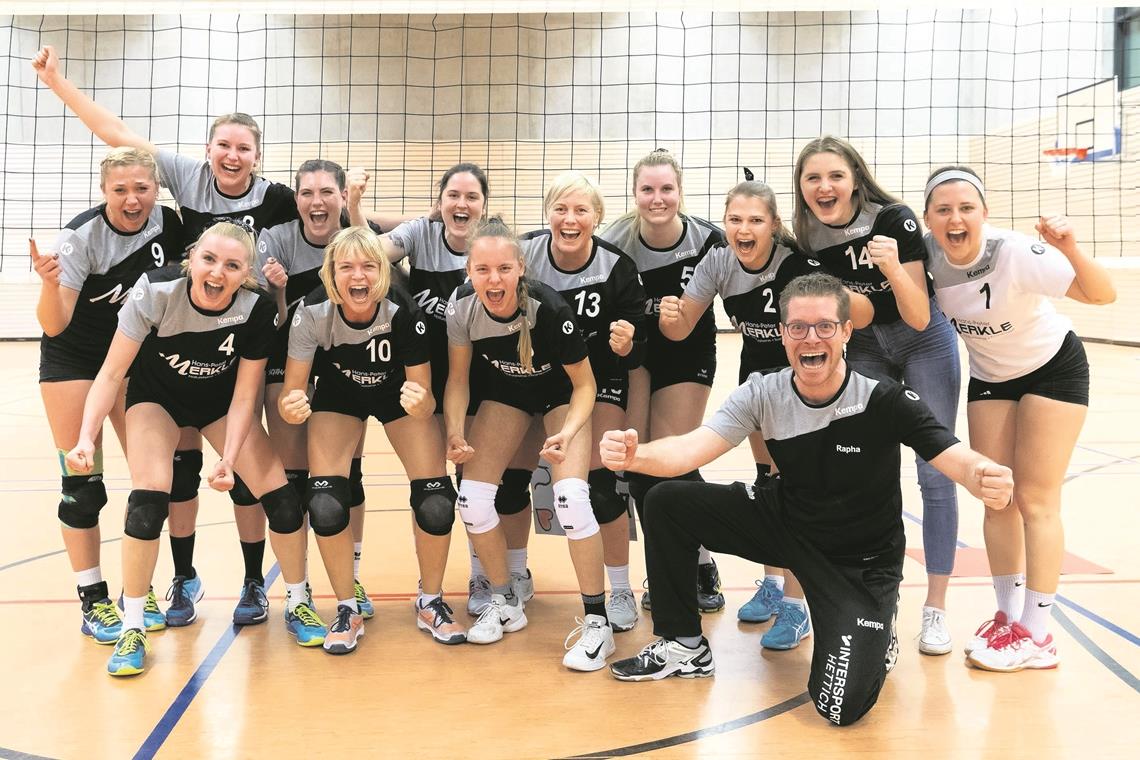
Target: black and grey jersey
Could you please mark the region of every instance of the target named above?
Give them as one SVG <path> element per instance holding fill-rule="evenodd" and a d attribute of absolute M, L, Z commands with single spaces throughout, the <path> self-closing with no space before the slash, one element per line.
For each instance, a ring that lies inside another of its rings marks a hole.
<path fill-rule="evenodd" d="M 684 291 L 686 297 L 700 303 L 711 304 L 715 295 L 721 296 L 725 311 L 732 323 L 742 334 L 742 362 L 753 368 L 774 368 L 788 366 L 788 361 L 779 333 L 779 302 L 782 291 L 794 277 L 823 270 L 821 263 L 785 246 L 774 244 L 767 263 L 758 270 L 747 270 L 727 245 L 712 249 L 697 266 Z"/>
<path fill-rule="evenodd" d="M 358 323 L 347 320 L 341 307 L 331 302 L 322 287 L 307 296 L 299 306 L 292 320 L 289 338 L 289 357 L 295 360 L 314 362 L 323 383 L 330 373 L 337 374 L 361 389 L 399 389 L 405 378 L 404 368 L 428 363 L 430 356 L 425 316 L 415 303 L 400 291 L 391 291 L 378 305 L 374 317 L 367 322 Z"/>
<path fill-rule="evenodd" d="M 255 275 L 263 288 L 269 287 L 261 270 L 269 258 L 274 258 L 282 265 L 288 276 L 285 291 L 287 305 L 290 309 L 315 289 L 321 286 L 320 271 L 324 258 L 325 246 L 312 244 L 305 238 L 302 223 L 298 218 L 288 222 L 261 230 L 257 242 L 258 258 Z"/>
<path fill-rule="evenodd" d="M 899 262 L 926 261 L 927 253 L 915 215 L 909 207 L 901 204 L 882 205 L 868 202 L 850 223 L 840 226 L 825 225 L 812 215 L 808 217 L 808 239 L 799 241 L 810 255 L 817 259 L 850 290 L 868 297 L 874 307 L 873 324 L 887 324 L 899 321 L 900 315 L 891 285 L 878 267 L 873 263 L 867 250 L 867 245 L 875 235 L 881 235 L 893 238 L 897 241 Z M 933 295 L 933 290 L 927 281 L 928 295 Z"/>
<path fill-rule="evenodd" d="M 74 217 L 56 238 L 54 250 L 59 254 L 60 284 L 79 293 L 73 314 L 67 328 L 59 335 L 43 338 L 44 350 L 64 351 L 79 358 L 92 360 L 97 368 L 105 356 L 116 329 L 118 312 L 142 273 L 182 259 L 183 227 L 174 210 L 156 204 L 143 227 L 137 233 L 124 233 L 113 227 L 106 215 L 106 204 L 102 204 Z"/>
<path fill-rule="evenodd" d="M 466 253 L 454 251 L 445 241 L 445 226 L 442 221 L 434 221 L 426 217 L 422 217 L 402 223 L 388 234 L 388 238 L 402 249 L 409 262 L 409 277 L 411 293 L 417 304 L 429 318 L 429 332 L 433 335 L 446 336 L 446 313 L 448 302 L 455 289 L 467 279 L 466 269 L 467 259 Z"/>
<path fill-rule="evenodd" d="M 518 310 L 511 318 L 501 319 L 490 314 L 479 300 L 471 283 L 465 283 L 456 290 L 447 306 L 447 333 L 450 344 L 471 347 L 474 360 L 483 362 L 503 377 L 525 380 L 563 371 L 563 366 L 577 363 L 588 357 L 587 347 L 570 308 L 557 292 L 544 284 L 527 278 L 528 295 L 525 320 L 530 327 L 533 351 L 532 371 L 528 373 L 521 363 L 518 348 L 518 331 L 522 327 L 524 316 Z"/>
<path fill-rule="evenodd" d="M 527 276 L 550 286 L 559 293 L 575 313 L 575 318 L 587 344 L 592 367 L 597 377 L 613 377 L 639 365 L 645 342 L 644 311 L 647 298 L 634 262 L 614 245 L 594 236 L 590 256 L 585 265 L 574 271 L 559 269 L 550 250 L 551 232 L 545 229 L 528 233 L 520 240 L 526 259 Z M 634 349 L 625 357 L 618 357 L 609 346 L 610 324 L 617 320 L 626 320 L 634 326 Z"/>
<path fill-rule="evenodd" d="M 900 443 L 905 443 L 928 462 L 959 441 L 936 419 L 915 391 L 889 379 L 875 380 L 848 369 L 842 389 L 829 402 L 817 405 L 806 402 L 793 385 L 793 369 L 787 368 L 775 374 L 752 374 L 704 425 L 735 446 L 756 430 L 761 432 L 781 476 L 778 485 L 787 517 L 827 556 L 844 563 L 859 564 L 897 561 L 905 546 L 900 485 Z"/>
<path fill-rule="evenodd" d="M 653 248 L 645 243 L 639 232 L 639 221 L 636 215 L 623 217 L 617 220 L 602 233 L 601 238 L 614 244 L 634 261 L 648 297 L 645 310 L 650 353 L 657 346 L 707 352 L 715 345 L 715 319 L 711 311 L 702 316 L 688 338 L 676 343 L 667 340 L 660 333 L 657 320 L 661 298 L 665 296 L 680 296 L 699 263 L 712 248 L 725 243 L 723 233 L 708 221 L 682 214 L 683 230 L 678 242 L 666 249 Z"/>
<path fill-rule="evenodd" d="M 131 296 L 120 311 L 118 331 L 142 344 L 131 370 L 131 384 L 142 383 L 151 388 L 162 388 L 189 407 L 200 400 L 204 407 L 220 398 L 232 397 L 239 359 L 266 359 L 274 336 L 277 318 L 276 305 L 263 293 L 242 288 L 236 293 L 229 306 L 219 311 L 204 311 L 193 304 L 189 294 L 190 281 L 176 265 L 143 274 L 132 289 Z"/>
<path fill-rule="evenodd" d="M 298 217 L 294 193 L 288 186 L 253 175 L 250 187 L 241 196 L 229 196 L 218 190 L 210 164 L 161 149 L 156 155 L 162 184 L 167 187 L 178 204 L 185 228 L 185 248 L 190 247 L 204 231 L 215 222 L 215 217 L 227 217 L 241 220 L 257 231 L 287 222 Z"/>

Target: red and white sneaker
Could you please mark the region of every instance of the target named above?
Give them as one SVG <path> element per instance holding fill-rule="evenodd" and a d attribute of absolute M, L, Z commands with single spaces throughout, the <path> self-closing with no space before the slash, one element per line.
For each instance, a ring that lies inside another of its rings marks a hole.
<path fill-rule="evenodd" d="M 1004 612 L 998 610 L 993 618 L 982 623 L 976 631 L 974 635 L 965 645 L 964 652 L 966 656 L 976 649 L 981 649 L 987 647 L 991 639 L 996 636 L 1009 626 L 1008 619 Z"/>
<path fill-rule="evenodd" d="M 1013 624 L 991 639 L 988 646 L 974 650 L 966 657 L 969 664 L 980 669 L 999 672 L 1013 672 L 1025 669 L 1051 669 L 1057 667 L 1059 660 L 1051 634 L 1047 635 L 1045 640 L 1039 643 L 1034 641 L 1028 630 L 1017 623 Z"/>

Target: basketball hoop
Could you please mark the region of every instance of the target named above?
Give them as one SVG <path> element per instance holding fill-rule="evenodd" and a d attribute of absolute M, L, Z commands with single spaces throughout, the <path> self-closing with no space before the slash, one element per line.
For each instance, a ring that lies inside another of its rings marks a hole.
<path fill-rule="evenodd" d="M 1043 154 L 1052 158 L 1067 159 L 1074 161 L 1085 161 L 1089 148 L 1054 148 L 1044 150 Z"/>

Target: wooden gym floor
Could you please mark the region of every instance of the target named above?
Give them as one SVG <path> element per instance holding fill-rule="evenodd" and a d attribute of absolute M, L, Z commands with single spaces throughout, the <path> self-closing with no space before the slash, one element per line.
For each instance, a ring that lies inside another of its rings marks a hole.
<path fill-rule="evenodd" d="M 340 659 L 294 645 L 281 621 L 283 588 L 269 554 L 271 614 L 269 623 L 236 631 L 229 621 L 243 572 L 228 498 L 203 489 L 195 563 L 207 590 L 194 626 L 153 634 L 147 673 L 120 681 L 104 673 L 110 650 L 81 637 L 73 577 L 58 534 L 58 468 L 36 385 L 37 343 L 0 343 L 0 461 L 3 467 L 0 545 L 0 628 L 7 643 L 0 656 L 6 685 L 0 691 L 0 758 L 102 758 L 141 757 L 198 758 L 338 756 L 443 758 L 692 757 L 1052 757 L 1136 758 L 1140 743 L 1140 508 L 1140 349 L 1089 343 L 1094 398 L 1064 493 L 1069 571 L 1062 579 L 1053 627 L 1063 664 L 1055 671 L 1000 675 L 965 668 L 960 647 L 994 608 L 992 590 L 976 551 L 982 547 L 981 506 L 961 490 L 960 560 L 947 605 L 956 648 L 948 657 L 923 657 L 915 648 L 926 584 L 921 562 L 907 560 L 899 622 L 902 655 L 873 712 L 852 728 L 836 729 L 819 718 L 804 694 L 811 639 L 790 652 L 764 652 L 758 642 L 767 625 L 738 624 L 734 611 L 751 596 L 758 568 L 733 557 L 718 557 L 728 606 L 703 619 L 718 664 L 715 678 L 631 684 L 562 668 L 563 640 L 581 609 L 563 539 L 537 535 L 529 555 L 538 593 L 527 609 L 530 627 L 493 646 L 440 647 L 415 628 L 411 606 L 417 579 L 407 511 L 407 483 L 378 425 L 370 432 L 364 465 L 368 512 L 362 578 L 377 606 L 357 653 Z M 124 462 L 108 425 L 106 470 L 111 502 L 103 513 L 104 575 L 117 590 L 122 513 L 129 486 Z M 456 529 L 445 586 L 462 622 L 467 578 L 466 540 Z M 905 522 L 911 547 L 921 549 L 921 511 L 912 459 L 904 455 Z M 752 479 L 754 471 L 745 445 L 702 471 L 709 480 Z M 719 403 L 735 378 L 739 336 L 721 335 L 718 380 L 709 408 Z M 633 631 L 619 635 L 617 657 L 631 656 L 652 638 L 645 616 Z M 319 611 L 328 619 L 334 604 L 313 546 L 313 581 Z M 172 571 L 165 538 L 154 583 L 161 600 Z M 640 545 L 633 546 L 634 585 L 645 577 Z"/>

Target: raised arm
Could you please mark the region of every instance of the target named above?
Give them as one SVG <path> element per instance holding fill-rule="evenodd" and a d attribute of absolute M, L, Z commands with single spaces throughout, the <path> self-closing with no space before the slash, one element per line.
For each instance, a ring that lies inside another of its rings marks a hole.
<path fill-rule="evenodd" d="M 129 128 L 122 120 L 81 91 L 59 71 L 59 57 L 52 46 L 44 46 L 33 59 L 32 64 L 41 82 L 50 88 L 71 111 L 87 126 L 96 137 L 111 147 L 132 147 L 156 153 L 158 149 L 146 139 Z"/>
<path fill-rule="evenodd" d="M 1073 267 L 1075 274 L 1074 281 L 1066 293 L 1067 297 L 1082 303 L 1097 305 L 1109 304 L 1116 300 L 1116 289 L 1107 270 L 1100 264 L 1080 250 L 1068 220 L 1062 216 L 1041 217 L 1036 228 L 1044 241 L 1058 249 L 1069 261 Z"/>

